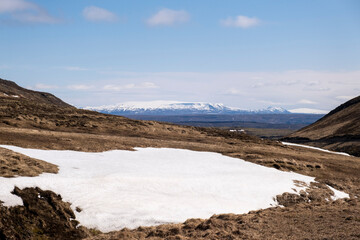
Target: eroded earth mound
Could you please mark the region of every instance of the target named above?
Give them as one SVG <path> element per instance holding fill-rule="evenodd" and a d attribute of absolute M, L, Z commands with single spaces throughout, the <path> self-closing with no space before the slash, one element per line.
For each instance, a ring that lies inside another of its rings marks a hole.
<path fill-rule="evenodd" d="M 37 239 L 81 239 L 87 236 L 83 228 L 79 227 L 74 214 L 70 207 L 70 203 L 63 202 L 61 196 L 49 191 L 44 191 L 38 188 L 26 188 L 22 190 L 16 187 L 12 193 L 22 198 L 24 204 L 23 206 L 5 207 L 0 204 L 0 240 Z"/>

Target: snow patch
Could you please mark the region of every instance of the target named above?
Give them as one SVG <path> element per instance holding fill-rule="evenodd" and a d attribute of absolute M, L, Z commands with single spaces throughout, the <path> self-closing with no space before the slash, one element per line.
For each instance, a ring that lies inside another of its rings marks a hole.
<path fill-rule="evenodd" d="M 245 130 L 243 129 L 231 129 L 228 131 L 233 132 L 245 132 Z"/>
<path fill-rule="evenodd" d="M 334 154 L 342 155 L 347 156 L 351 156 L 350 154 L 342 152 L 336 152 L 320 148 L 306 145 L 292 143 L 286 142 L 282 142 L 283 145 L 295 146 L 300 147 L 312 149 L 321 151 Z"/>
<path fill-rule="evenodd" d="M 97 228 L 104 232 L 121 229 L 125 227 L 132 228 L 176 222 L 182 222 L 189 218 L 208 218 L 214 214 L 227 213 L 235 213 L 239 214 L 276 205 L 275 196 L 285 192 L 296 193 L 305 187 L 294 183 L 294 180 L 301 181 L 309 185 L 315 178 L 289 172 L 285 172 L 251 163 L 240 159 L 229 157 L 216 153 L 164 148 L 138 148 L 134 151 L 117 150 L 97 153 L 70 151 L 27 149 L 13 146 L 1 145 L 3 147 L 25 155 L 59 165 L 59 174 L 44 173 L 37 177 L 0 178 L 0 200 L 4 201 L 6 206 L 19 205 L 23 204 L 20 198 L 10 193 L 16 185 L 21 188 L 38 186 L 44 190 L 50 190 L 62 196 L 64 201 L 69 201 L 77 219 L 83 225 L 90 228 Z M 80 207 L 83 211 L 77 212 L 76 207 Z"/>
<path fill-rule="evenodd" d="M 330 197 L 332 198 L 331 199 L 334 201 L 338 199 L 345 198 L 350 198 L 349 194 L 343 192 L 335 189 L 328 185 L 327 185 L 330 189 L 331 190 L 334 192 L 334 195 Z"/>

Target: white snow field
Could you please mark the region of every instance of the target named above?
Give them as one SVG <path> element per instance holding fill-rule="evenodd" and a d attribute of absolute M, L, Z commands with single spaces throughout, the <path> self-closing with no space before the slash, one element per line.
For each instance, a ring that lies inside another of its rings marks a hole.
<path fill-rule="evenodd" d="M 320 148 L 306 145 L 292 143 L 286 142 L 280 142 L 284 145 L 294 146 L 306 148 L 317 150 L 329 153 L 341 155 L 347 156 L 351 156 L 350 154 L 342 152 L 336 152 Z"/>
<path fill-rule="evenodd" d="M 64 201 L 72 202 L 71 206 L 81 224 L 87 227 L 96 228 L 104 232 L 121 229 L 125 227 L 132 228 L 174 222 L 182 222 L 189 218 L 207 218 L 214 214 L 227 213 L 245 213 L 249 211 L 276 205 L 274 199 L 275 195 L 302 189 L 294 184 L 293 180 L 305 181 L 308 185 L 314 178 L 290 172 L 285 172 L 251 163 L 240 159 L 228 157 L 215 153 L 163 148 L 138 148 L 134 151 L 118 150 L 96 153 L 68 151 L 27 149 L 13 146 L 0 145 L 5 148 L 58 165 L 60 170 L 58 174 L 44 173 L 37 177 L 0 178 L 0 200 L 4 201 L 6 206 L 22 205 L 21 199 L 10 193 L 16 185 L 20 188 L 37 186 L 44 190 L 51 190 L 61 195 Z M 75 211 L 76 206 L 83 210 L 79 213 Z M 335 196 L 344 196 L 337 191 Z"/>

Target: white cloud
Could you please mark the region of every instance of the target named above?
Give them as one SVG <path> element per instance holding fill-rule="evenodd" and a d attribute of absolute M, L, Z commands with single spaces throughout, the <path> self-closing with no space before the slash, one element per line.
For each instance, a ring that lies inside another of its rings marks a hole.
<path fill-rule="evenodd" d="M 309 86 L 315 86 L 320 84 L 320 82 L 316 80 L 312 80 L 314 81 L 310 81 L 306 84 Z"/>
<path fill-rule="evenodd" d="M 357 96 L 336 96 L 336 99 L 348 101 L 349 100 L 356 97 Z"/>
<path fill-rule="evenodd" d="M 140 87 L 143 88 L 158 88 L 158 87 L 155 83 L 149 82 L 144 82 L 140 84 Z"/>
<path fill-rule="evenodd" d="M 33 4 L 33 3 L 22 0 L 0 0 L 0 13 L 12 12 L 21 11 L 32 9 L 36 9 L 37 7 L 37 5 Z"/>
<path fill-rule="evenodd" d="M 296 109 L 310 106 L 314 109 L 330 110 L 338 106 L 341 102 L 337 96 L 352 96 L 359 95 L 360 90 L 360 71 L 322 71 L 300 70 L 273 72 L 125 72 L 114 69 L 97 73 L 106 75 L 107 80 L 97 80 L 102 82 L 102 86 L 108 84 L 107 90 L 101 87 L 96 87 L 96 94 L 101 94 L 112 97 L 104 98 L 89 98 L 88 102 L 80 102 L 85 105 L 106 104 L 129 101 L 148 101 L 161 99 L 194 102 L 221 102 L 228 106 L 237 107 L 245 109 L 255 109 L 267 107 L 270 105 L 282 107 L 289 109 Z M 309 106 L 298 102 L 304 99 L 317 103 Z M 135 88 L 142 85 L 149 87 L 161 86 L 161 88 L 148 89 Z M 309 83 L 316 84 L 309 87 Z M 144 83 L 144 82 L 153 83 L 153 85 Z M 126 85 L 123 83 L 133 83 Z M 117 94 L 119 92 L 125 94 Z"/>
<path fill-rule="evenodd" d="M 114 22 L 118 20 L 118 18 L 116 14 L 105 9 L 99 7 L 93 6 L 87 6 L 89 7 L 85 7 L 82 13 L 83 13 L 84 18 L 89 21 L 96 22 Z"/>
<path fill-rule="evenodd" d="M 301 100 L 297 102 L 300 104 L 316 104 L 318 103 L 307 99 L 301 99 Z"/>
<path fill-rule="evenodd" d="M 254 27 L 260 24 L 261 22 L 260 20 L 254 17 L 253 18 L 239 15 L 240 16 L 233 17 L 229 17 L 226 19 L 221 20 L 220 23 L 224 26 L 228 27 L 232 27 L 247 28 Z"/>
<path fill-rule="evenodd" d="M 226 94 L 235 95 L 241 94 L 241 90 L 240 92 L 239 90 L 235 88 L 231 88 L 227 90 L 226 93 Z"/>
<path fill-rule="evenodd" d="M 291 105 L 290 103 L 286 102 L 279 102 L 267 100 L 261 100 L 257 101 L 257 102 L 266 104 L 267 106 L 271 105 L 269 106 L 278 106 L 283 105 L 281 106 L 287 105 Z"/>
<path fill-rule="evenodd" d="M 292 113 L 297 113 L 314 114 L 326 114 L 330 111 L 326 110 L 315 109 L 307 108 L 296 108 L 298 109 L 294 109 L 288 110 Z"/>
<path fill-rule="evenodd" d="M 14 14 L 13 17 L 16 20 L 20 22 L 27 23 L 59 23 L 60 21 L 60 20 L 53 17 L 43 10 L 40 10 L 32 14 L 31 12 Z"/>
<path fill-rule="evenodd" d="M 308 91 L 319 92 L 326 92 L 332 90 L 331 88 L 327 87 L 310 87 L 306 86 L 305 88 L 304 86 L 304 90 Z"/>
<path fill-rule="evenodd" d="M 104 86 L 103 88 L 104 90 L 119 91 L 130 89 L 149 89 L 158 88 L 158 87 L 155 83 L 149 82 L 143 82 L 139 84 L 130 83 L 132 84 L 121 85 L 117 85 L 109 84 Z"/>
<path fill-rule="evenodd" d="M 189 21 L 190 17 L 189 13 L 183 10 L 173 10 L 164 8 L 152 16 L 146 21 L 149 26 L 160 26 L 158 25 L 170 26 L 175 24 L 184 23 Z"/>
<path fill-rule="evenodd" d="M 4 18 L 8 21 L 18 22 L 25 23 L 57 23 L 61 20 L 52 16 L 44 9 L 38 5 L 34 3 L 28 1 L 20 0 L 0 0 L 0 14 L 10 14 Z"/>
<path fill-rule="evenodd" d="M 34 88 L 37 89 L 55 89 L 59 87 L 55 85 L 50 85 L 39 83 L 40 84 L 36 84 Z"/>
<path fill-rule="evenodd" d="M 94 88 L 94 86 L 90 85 L 83 85 L 79 84 L 81 85 L 71 85 L 67 86 L 68 89 L 75 90 L 88 90 Z"/>
<path fill-rule="evenodd" d="M 266 84 L 262 82 L 260 82 L 253 84 L 252 87 L 255 88 L 260 88 L 265 86 Z"/>
<path fill-rule="evenodd" d="M 61 67 L 62 69 L 70 71 L 85 71 L 89 70 L 89 69 L 76 66 L 69 66 L 65 67 Z"/>
<path fill-rule="evenodd" d="M 109 85 L 105 85 L 103 88 L 104 90 L 119 91 L 127 89 L 130 89 L 135 87 L 135 84 L 119 85 L 107 84 Z"/>

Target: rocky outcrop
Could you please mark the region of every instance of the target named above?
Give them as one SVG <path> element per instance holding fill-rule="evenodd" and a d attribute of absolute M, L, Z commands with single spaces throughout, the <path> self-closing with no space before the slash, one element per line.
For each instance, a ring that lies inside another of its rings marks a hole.
<path fill-rule="evenodd" d="M 65 239 L 70 240 L 77 239 L 81 239 L 87 236 L 84 228 L 78 226 L 79 222 L 75 220 L 74 212 L 71 209 L 69 203 L 63 202 L 61 196 L 49 191 L 44 191 L 39 188 L 26 188 L 22 190 L 16 187 L 15 188 L 12 193 L 22 198 L 23 202 L 23 206 L 7 207 L 3 206 L 0 202 L 0 239 L 3 240 L 34 239 Z"/>

